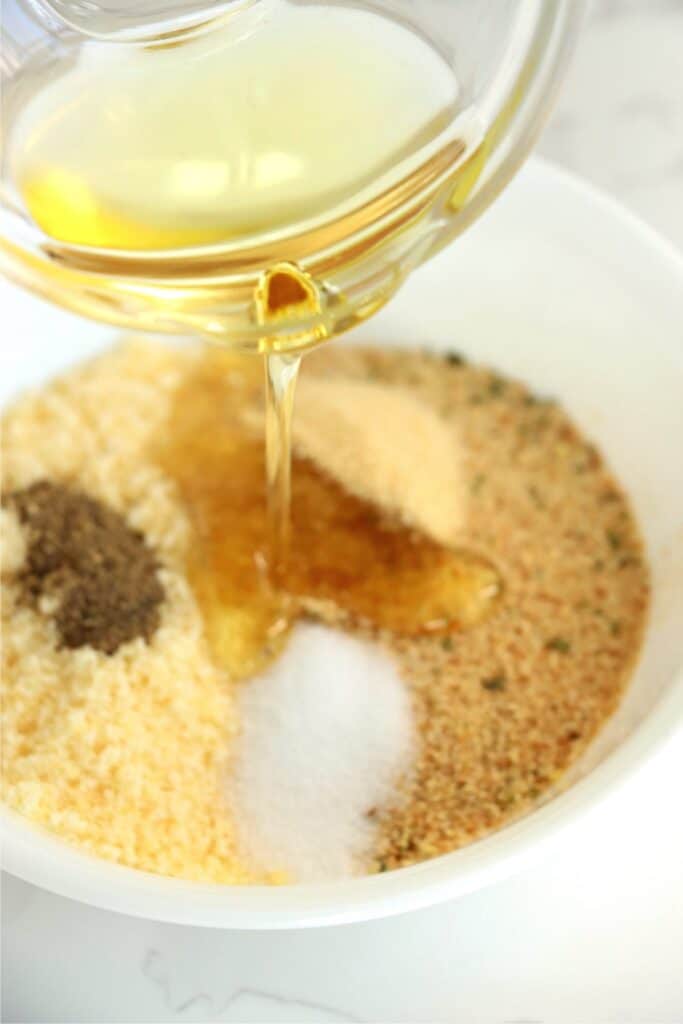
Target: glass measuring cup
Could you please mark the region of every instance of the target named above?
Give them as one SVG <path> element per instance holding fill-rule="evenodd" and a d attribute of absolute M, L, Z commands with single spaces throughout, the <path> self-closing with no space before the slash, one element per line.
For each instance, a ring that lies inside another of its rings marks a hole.
<path fill-rule="evenodd" d="M 434 137 L 357 190 L 315 214 L 210 243 L 134 250 L 78 244 L 52 236 L 32 220 L 12 172 L 13 132 L 26 101 L 42 83 L 54 82 L 86 52 L 96 61 L 106 47 L 135 47 L 145 50 L 182 41 L 184 33 L 211 32 L 213 26 L 231 18 L 237 33 L 255 32 L 274 2 L 302 9 L 326 6 L 299 0 L 229 0 L 155 5 L 107 0 L 99 5 L 62 0 L 11 0 L 6 4 L 2 48 L 4 146 L 0 203 L 0 269 L 27 288 L 82 315 L 137 329 L 200 334 L 246 350 L 284 353 L 303 349 L 354 326 L 380 308 L 414 268 L 456 236 L 490 204 L 526 156 L 544 120 L 576 37 L 583 0 L 380 0 L 348 5 L 364 8 L 421 36 L 453 70 L 458 82 L 458 101 Z"/>

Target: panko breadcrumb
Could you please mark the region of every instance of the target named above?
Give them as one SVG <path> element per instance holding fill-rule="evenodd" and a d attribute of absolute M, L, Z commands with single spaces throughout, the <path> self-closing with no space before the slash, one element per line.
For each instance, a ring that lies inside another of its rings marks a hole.
<path fill-rule="evenodd" d="M 223 767 L 236 722 L 229 683 L 209 658 L 199 609 L 185 577 L 184 560 L 190 536 L 187 520 L 171 483 L 145 455 L 150 437 L 164 424 L 173 390 L 199 350 L 173 350 L 153 343 L 134 342 L 105 355 L 17 402 L 4 416 L 2 492 L 7 493 L 45 478 L 74 484 L 121 512 L 132 527 L 143 532 L 158 556 L 165 595 L 159 627 L 149 642 L 134 639 L 109 656 L 89 647 L 73 650 L 59 648 L 53 621 L 23 604 L 10 572 L 20 566 L 24 545 L 15 515 L 5 510 L 3 630 L 3 755 L 2 798 L 6 804 L 95 855 L 160 874 L 225 883 L 262 882 L 238 856 L 233 825 L 222 790 Z"/>

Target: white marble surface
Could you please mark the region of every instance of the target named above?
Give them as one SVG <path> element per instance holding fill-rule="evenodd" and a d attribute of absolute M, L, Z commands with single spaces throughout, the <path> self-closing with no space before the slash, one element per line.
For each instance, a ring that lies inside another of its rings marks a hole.
<path fill-rule="evenodd" d="M 594 0 L 584 33 L 555 110 L 537 149 L 540 153 L 573 170 L 615 196 L 683 248 L 683 0 Z"/>
<path fill-rule="evenodd" d="M 563 852 L 537 870 L 449 905 L 387 921 L 310 933 L 264 934 L 201 931 L 120 917 L 68 902 L 5 876 L 2 895 L 3 1021 L 12 1022 L 300 1021 L 513 1022 L 611 1022 L 615 1024 L 679 1024 L 683 1019 L 683 885 L 680 866 L 683 855 L 680 785 L 683 763 L 680 736 L 634 779 L 578 825 Z M 608 190 L 683 247 L 683 0 L 597 0 L 564 92 L 538 149 Z"/>
<path fill-rule="evenodd" d="M 5 881 L 3 907 L 4 1021 L 76 1024 L 126 1022 L 421 1022 L 446 1021 L 461 1024 L 680 1024 L 683 1018 L 681 851 L 683 834 L 679 797 L 682 760 L 679 738 L 609 800 L 575 826 L 560 854 L 539 868 L 454 903 L 384 921 L 324 930 L 268 934 L 205 930 L 166 925 L 105 913 L 37 890 L 15 880 Z"/>

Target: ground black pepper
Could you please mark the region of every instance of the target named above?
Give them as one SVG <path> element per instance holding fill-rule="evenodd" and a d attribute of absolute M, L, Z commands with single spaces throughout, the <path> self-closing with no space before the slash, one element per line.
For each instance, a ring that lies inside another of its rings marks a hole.
<path fill-rule="evenodd" d="M 52 481 L 40 481 L 25 489 L 12 492 L 5 499 L 4 504 L 15 511 L 27 532 L 27 557 L 19 576 L 26 602 L 37 608 L 43 595 L 55 598 L 53 616 L 62 647 L 75 648 L 89 645 L 111 656 L 122 644 L 139 637 L 149 641 L 159 623 L 159 608 L 165 595 L 158 575 L 158 562 L 142 534 L 130 528 L 119 513 L 80 491 Z"/>

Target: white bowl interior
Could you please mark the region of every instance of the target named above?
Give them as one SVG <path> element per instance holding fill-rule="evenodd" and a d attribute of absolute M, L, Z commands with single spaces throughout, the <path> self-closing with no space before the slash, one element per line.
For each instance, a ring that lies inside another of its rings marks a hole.
<path fill-rule="evenodd" d="M 526 861 L 578 813 L 601 796 L 659 744 L 683 706 L 683 476 L 683 261 L 669 246 L 610 201 L 545 164 L 533 160 L 490 213 L 450 249 L 416 273 L 386 311 L 340 344 L 366 341 L 457 350 L 527 381 L 541 392 L 558 397 L 605 454 L 632 497 L 645 539 L 653 574 L 653 606 L 642 655 L 620 709 L 572 772 L 576 785 L 520 821 L 467 848 L 426 864 L 379 877 L 312 886 L 230 889 L 166 879 L 91 859 L 7 812 L 3 815 L 4 866 L 15 874 L 66 895 L 130 913 L 188 923 L 243 927 L 292 927 L 375 917 L 448 898 L 498 879 Z M 112 331 L 79 322 L 3 284 L 1 290 L 8 329 L 0 355 L 1 399 L 110 342 Z"/>

